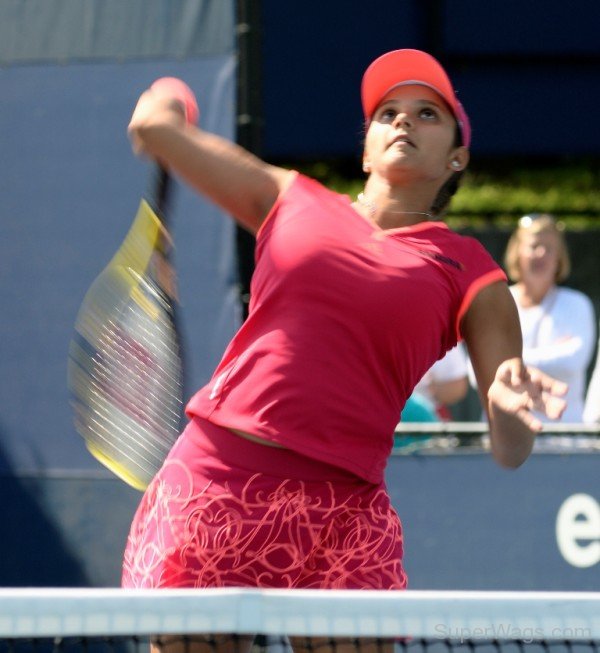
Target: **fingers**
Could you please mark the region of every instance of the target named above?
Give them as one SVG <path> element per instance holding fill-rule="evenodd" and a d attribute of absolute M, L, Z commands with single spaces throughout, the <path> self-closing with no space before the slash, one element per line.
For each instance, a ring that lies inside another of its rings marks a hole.
<path fill-rule="evenodd" d="M 567 404 L 564 400 L 556 397 L 551 397 L 546 400 L 545 406 L 545 414 L 551 419 L 559 419 L 563 414 Z"/>
<path fill-rule="evenodd" d="M 503 362 L 498 368 L 492 394 L 488 395 L 495 404 L 507 412 L 514 415 L 535 432 L 541 430 L 542 424 L 538 417 L 534 416 L 534 411 L 552 420 L 559 419 L 562 415 L 567 405 L 563 398 L 568 390 L 567 384 L 557 380 L 535 368 L 526 367 L 521 359 L 515 358 Z"/>
<path fill-rule="evenodd" d="M 505 361 L 500 365 L 497 371 L 496 378 L 515 387 L 520 385 L 529 381 L 529 373 L 528 369 L 524 364 L 522 358 L 513 358 Z"/>
<path fill-rule="evenodd" d="M 164 77 L 158 79 L 145 91 L 140 95 L 127 129 L 134 153 L 139 156 L 150 156 L 142 137 L 143 130 L 149 126 L 162 126 L 169 125 L 178 127 L 186 124 L 194 124 L 198 122 L 199 116 L 199 108 L 195 97 L 192 91 L 182 80 L 172 77 Z"/>
<path fill-rule="evenodd" d="M 512 383 L 516 386 L 520 384 L 524 384 L 530 381 L 530 377 L 529 372 L 527 368 L 524 364 L 522 359 L 512 359 L 508 361 L 511 367 Z"/>
<path fill-rule="evenodd" d="M 567 394 L 568 386 L 566 383 L 559 381 L 535 368 L 529 368 L 530 377 L 532 386 L 531 395 L 535 400 L 532 405 L 534 409 L 544 413 L 549 419 L 559 419 L 562 415 L 566 407 L 566 403 L 563 397 Z"/>
<path fill-rule="evenodd" d="M 179 126 L 185 124 L 186 118 L 185 108 L 180 100 L 168 94 L 165 89 L 156 90 L 148 89 L 141 94 L 135 107 L 127 129 L 133 152 L 137 155 L 153 158 L 151 154 L 147 149 L 143 135 L 146 128 L 155 126 L 174 125 Z"/>
<path fill-rule="evenodd" d="M 537 396 L 543 393 L 547 393 L 551 395 L 561 397 L 566 395 L 568 388 L 567 384 L 552 377 L 533 367 L 525 366 L 522 360 L 516 358 L 504 361 L 498 369 L 497 377 L 510 384 L 513 388 L 517 388 L 521 385 L 527 385 L 532 393 Z"/>
<path fill-rule="evenodd" d="M 553 420 L 558 419 L 561 417 L 566 407 L 566 403 L 564 399 L 553 395 L 547 392 L 543 392 L 536 396 L 531 395 L 528 406 L 529 410 L 534 410 Z"/>
<path fill-rule="evenodd" d="M 544 391 L 557 396 L 562 396 L 566 395 L 568 388 L 567 384 L 545 374 L 537 370 L 539 377 L 538 381 Z"/>
<path fill-rule="evenodd" d="M 520 420 L 523 423 L 529 428 L 536 433 L 541 431 L 543 427 L 541 420 L 528 410 L 521 409 L 523 410 L 518 411 L 516 415 Z"/>
<path fill-rule="evenodd" d="M 151 91 L 158 94 L 172 99 L 177 101 L 183 110 L 187 124 L 194 124 L 198 122 L 199 116 L 199 108 L 195 96 L 190 87 L 181 80 L 174 77 L 163 77 L 156 80 L 151 86 Z"/>

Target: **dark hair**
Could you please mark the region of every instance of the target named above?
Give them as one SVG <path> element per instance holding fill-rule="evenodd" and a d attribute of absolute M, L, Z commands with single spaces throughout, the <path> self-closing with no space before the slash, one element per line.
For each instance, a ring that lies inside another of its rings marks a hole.
<path fill-rule="evenodd" d="M 441 216 L 447 209 L 453 196 L 455 195 L 459 188 L 464 171 L 462 170 L 453 173 L 440 188 L 430 208 L 431 213 L 436 216 Z M 456 124 L 455 135 L 453 147 L 460 147 L 462 144 L 462 136 L 458 124 Z"/>

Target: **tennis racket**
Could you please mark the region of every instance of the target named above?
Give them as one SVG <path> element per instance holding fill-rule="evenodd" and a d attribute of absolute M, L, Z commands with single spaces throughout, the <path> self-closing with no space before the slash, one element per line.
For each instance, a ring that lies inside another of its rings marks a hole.
<path fill-rule="evenodd" d="M 88 290 L 77 315 L 68 357 L 68 384 L 75 425 L 92 455 L 120 478 L 136 489 L 143 490 L 155 475 L 180 432 L 183 401 L 183 366 L 177 326 L 175 271 L 172 258 L 172 242 L 168 231 L 169 203 L 172 193 L 172 181 L 166 170 L 156 165 L 148 195 L 141 200 L 136 216 L 124 240 L 112 259 Z M 174 78 L 161 78 L 151 86 L 180 100 L 185 109 L 187 122 L 195 122 L 199 115 L 193 92 L 182 82 Z"/>

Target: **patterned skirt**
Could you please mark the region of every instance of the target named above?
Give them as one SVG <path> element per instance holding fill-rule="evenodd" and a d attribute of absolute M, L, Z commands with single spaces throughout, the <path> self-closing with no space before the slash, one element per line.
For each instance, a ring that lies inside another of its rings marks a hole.
<path fill-rule="evenodd" d="M 372 484 L 343 469 L 304 456 L 290 450 L 255 443 L 205 420 L 194 418 L 177 441 L 165 463 L 144 494 L 133 521 L 124 556 L 122 586 L 130 588 L 239 587 L 341 589 L 404 589 L 406 577 L 402 567 L 402 531 L 400 521 L 390 502 L 385 486 Z"/>

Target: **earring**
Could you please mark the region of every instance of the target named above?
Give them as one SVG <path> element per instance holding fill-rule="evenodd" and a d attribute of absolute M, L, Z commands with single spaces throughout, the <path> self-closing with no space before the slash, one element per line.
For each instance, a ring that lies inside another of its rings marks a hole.
<path fill-rule="evenodd" d="M 370 172 L 370 164 L 367 162 L 363 162 L 363 167 L 362 165 L 363 172 L 368 173 Z"/>
<path fill-rule="evenodd" d="M 453 160 L 451 163 L 452 168 L 457 169 L 460 167 L 460 162 L 456 160 Z"/>

